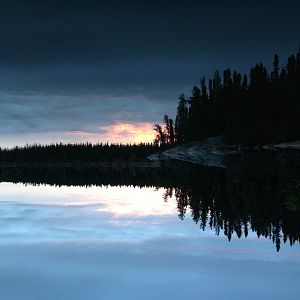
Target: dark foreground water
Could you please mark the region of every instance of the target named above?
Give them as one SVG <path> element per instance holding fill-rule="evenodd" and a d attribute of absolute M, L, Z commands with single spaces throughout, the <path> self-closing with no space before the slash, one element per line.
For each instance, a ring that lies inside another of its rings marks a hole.
<path fill-rule="evenodd" d="M 0 200 L 0 299 L 6 300 L 109 299 L 299 299 L 300 257 L 300 187 L 297 168 L 280 168 L 281 172 L 253 171 L 248 165 L 246 173 L 242 170 L 227 171 L 197 168 L 192 165 L 173 169 L 169 167 L 151 170 L 142 167 L 101 170 L 63 169 L 1 170 Z"/>

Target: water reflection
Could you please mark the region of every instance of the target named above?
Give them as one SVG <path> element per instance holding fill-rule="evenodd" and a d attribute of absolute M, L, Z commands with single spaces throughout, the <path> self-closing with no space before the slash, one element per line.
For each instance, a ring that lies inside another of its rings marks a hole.
<path fill-rule="evenodd" d="M 34 186 L 21 184 L 1 183 L 0 188 L 0 241 L 27 241 L 62 240 L 99 240 L 116 241 L 125 240 L 129 241 L 142 239 L 160 235 L 164 231 L 172 231 L 171 227 L 166 230 L 165 221 L 176 219 L 176 206 L 173 202 L 164 203 L 162 200 L 164 189 L 124 187 L 113 187 L 109 186 L 103 187 L 93 186 L 88 188 L 78 187 L 57 187 L 46 185 Z M 179 230 L 175 230 L 174 235 L 178 234 Z M 150 229 L 155 229 L 152 233 Z"/>
<path fill-rule="evenodd" d="M 230 242 L 234 233 L 239 238 L 244 237 L 248 237 L 249 231 L 256 232 L 258 237 L 263 236 L 270 239 L 276 246 L 278 252 L 283 241 L 285 243 L 288 241 L 291 246 L 300 241 L 300 212 L 298 208 L 300 196 L 298 185 L 295 190 L 279 196 L 275 194 L 265 193 L 261 196 L 249 194 L 240 194 L 235 189 L 232 195 L 230 188 L 227 184 L 226 188 L 218 186 L 210 186 L 210 190 L 204 191 L 197 187 L 187 189 L 171 188 L 166 191 L 164 196 L 165 202 L 175 194 L 180 219 L 184 219 L 188 207 L 189 208 L 194 222 L 198 224 L 200 228 L 204 230 L 208 227 L 214 230 L 217 236 L 221 232 L 227 236 Z"/>
<path fill-rule="evenodd" d="M 92 168 L 4 168 L 0 169 L 0 251 L 0 298 L 6 300 L 29 299 L 90 299 L 192 299 L 201 292 L 202 299 L 297 299 L 300 291 L 298 281 L 300 275 L 299 214 L 299 173 L 295 162 L 292 167 L 275 169 L 257 168 L 252 163 L 244 168 L 225 170 L 200 168 L 192 165 L 127 166 Z M 257 235 L 268 237 L 257 239 Z"/>
<path fill-rule="evenodd" d="M 115 216 L 125 214 L 138 216 L 171 214 L 175 215 L 174 206 L 168 205 L 170 197 L 176 202 L 177 212 L 180 219 L 184 219 L 187 211 L 191 212 L 192 219 L 202 229 L 211 228 L 217 235 L 224 234 L 230 241 L 235 234 L 238 238 L 248 237 L 250 231 L 256 233 L 258 237 L 264 236 L 272 241 L 279 252 L 282 243 L 296 244 L 300 239 L 300 164 L 299 153 L 292 152 L 287 155 L 279 154 L 252 154 L 248 157 L 244 155 L 227 170 L 198 167 L 194 165 L 170 164 L 164 164 L 157 166 L 150 163 L 111 165 L 84 168 L 80 167 L 8 168 L 0 168 L 0 180 L 4 181 L 29 183 L 33 185 L 46 184 L 62 186 L 72 186 L 72 194 L 64 204 L 72 206 L 80 204 L 81 199 L 76 193 L 79 186 L 89 186 L 83 202 L 92 205 L 96 204 L 99 197 L 106 200 L 106 205 L 95 209 L 100 213 L 110 213 Z M 33 187 L 27 186 L 19 191 L 19 197 L 25 198 Z M 96 186 L 111 186 L 103 189 L 96 194 Z M 62 187 L 58 194 L 61 198 L 66 188 Z M 42 186 L 37 188 L 44 191 L 51 189 Z M 141 189 L 141 187 L 151 187 L 151 190 Z M 27 198 L 34 199 L 35 196 L 30 194 Z M 123 186 L 120 192 L 117 186 Z M 153 188 L 157 189 L 156 193 L 152 192 Z M 58 201 L 56 197 L 50 201 Z M 1 190 L 5 192 L 3 184 Z M 160 202 L 163 197 L 164 203 Z"/>

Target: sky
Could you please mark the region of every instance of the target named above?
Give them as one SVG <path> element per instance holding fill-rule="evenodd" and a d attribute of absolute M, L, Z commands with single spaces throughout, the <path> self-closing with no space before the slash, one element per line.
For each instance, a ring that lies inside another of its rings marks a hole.
<path fill-rule="evenodd" d="M 153 137 L 153 124 L 162 121 L 163 115 L 175 116 L 178 96 L 182 93 L 189 95 L 193 85 L 198 83 L 203 76 L 209 77 L 215 70 L 222 70 L 228 67 L 245 72 L 258 61 L 271 67 L 273 54 L 278 53 L 284 62 L 287 56 L 297 51 L 300 43 L 300 2 L 295 0 L 279 1 L 151 1 L 35 0 L 0 0 L 0 121 L 0 147 L 8 147 L 30 143 L 75 142 L 128 142 L 151 141 Z"/>
<path fill-rule="evenodd" d="M 172 198 L 165 202 L 163 198 L 164 189 L 124 187 L 100 186 L 84 187 L 59 187 L 44 185 L 37 186 L 8 183 L 0 183 L 0 293 L 1 299 L 9 300 L 30 299 L 58 300 L 63 299 L 131 299 L 194 299 L 197 294 L 202 299 L 273 299 L 298 299 L 300 290 L 298 282 L 300 274 L 300 246 L 298 242 L 291 248 L 289 243 L 282 245 L 279 254 L 270 239 L 261 237 L 257 240 L 256 233 L 250 232 L 247 238 L 238 239 L 235 234 L 229 243 L 222 231 L 218 237 L 214 231 L 207 228 L 204 232 L 193 221 L 188 210 L 184 221 L 178 218 L 176 199 Z"/>

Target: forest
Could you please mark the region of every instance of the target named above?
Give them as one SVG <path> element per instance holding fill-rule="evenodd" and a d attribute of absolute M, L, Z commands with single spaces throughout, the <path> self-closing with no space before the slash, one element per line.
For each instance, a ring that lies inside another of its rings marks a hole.
<path fill-rule="evenodd" d="M 170 144 L 182 144 L 215 136 L 225 136 L 228 143 L 247 145 L 259 145 L 276 142 L 294 141 L 300 138 L 300 49 L 297 54 L 289 56 L 285 65 L 280 66 L 279 55 L 275 55 L 273 61 L 273 68 L 270 73 L 261 62 L 251 68 L 249 75 L 226 69 L 222 74 L 217 70 L 208 81 L 203 77 L 200 84 L 193 87 L 191 97 L 186 97 L 183 93 L 179 98 L 175 122 L 165 114 L 163 121 L 164 125 L 155 124 L 156 138 L 156 143 L 161 145 Z"/>
<path fill-rule="evenodd" d="M 88 143 L 82 144 L 61 144 L 41 145 L 27 145 L 23 147 L 17 147 L 10 149 L 0 148 L 0 163 L 9 164 L 38 163 L 95 163 L 101 161 L 115 162 L 122 161 L 139 161 L 143 160 L 148 156 L 158 151 L 159 151 L 159 145 L 152 143 L 128 144 L 92 144 Z"/>

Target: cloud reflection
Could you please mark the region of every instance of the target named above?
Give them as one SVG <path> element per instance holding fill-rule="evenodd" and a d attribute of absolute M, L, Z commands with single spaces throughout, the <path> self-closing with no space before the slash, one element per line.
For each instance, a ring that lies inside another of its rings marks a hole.
<path fill-rule="evenodd" d="M 46 239 L 96 239 L 100 238 L 105 240 L 144 239 L 159 235 L 170 230 L 168 222 L 178 223 L 175 202 L 170 201 L 166 204 L 163 200 L 164 189 L 155 190 L 150 188 L 118 187 L 98 187 L 94 186 L 87 189 L 80 187 L 65 187 L 59 188 L 51 186 L 27 186 L 19 184 L 2 183 L 0 191 L 0 207 L 1 211 L 0 226 L 0 238 L 5 239 L 31 239 L 35 240 Z M 167 226 L 161 226 L 164 222 Z"/>
<path fill-rule="evenodd" d="M 177 218 L 176 203 L 173 198 L 166 204 L 162 197 L 164 189 L 124 187 L 80 187 L 26 186 L 21 184 L 1 183 L 0 188 L 0 269 L 0 298 L 7 300 L 30 299 L 71 299 L 75 300 L 88 299 L 192 299 L 201 290 L 201 296 L 205 299 L 260 299 L 263 294 L 263 299 L 295 299 L 299 292 L 297 281 L 300 275 L 300 257 L 298 244 L 291 248 L 284 247 L 279 254 L 275 252 L 271 243 L 264 239 L 233 239 L 230 244 L 224 236 L 215 237 L 213 231 L 200 232 L 190 218 L 183 222 Z"/>

